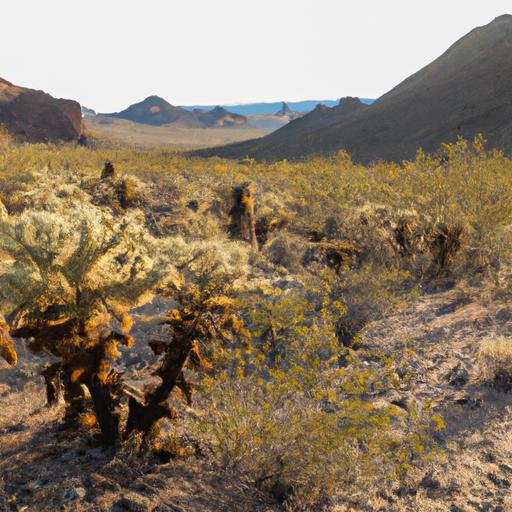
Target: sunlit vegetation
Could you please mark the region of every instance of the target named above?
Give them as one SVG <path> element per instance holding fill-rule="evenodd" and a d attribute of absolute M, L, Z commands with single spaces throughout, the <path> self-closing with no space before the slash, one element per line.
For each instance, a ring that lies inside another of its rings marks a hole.
<path fill-rule="evenodd" d="M 101 150 L 45 146 L 6 146 L 0 149 L 0 198 L 6 213 L 0 216 L 0 311 L 7 320 L 0 322 L 0 355 L 11 365 L 16 363 L 15 344 L 24 342 L 33 353 L 49 355 L 42 371 L 49 403 L 64 402 L 66 427 L 137 455 L 166 448 L 174 456 L 194 456 L 159 428 L 168 420 L 187 432 L 185 444 L 203 443 L 213 463 L 242 472 L 261 489 L 279 489 L 278 496 L 292 507 L 327 502 L 339 493 L 406 485 L 421 476 L 424 466 L 443 455 L 437 442 L 444 423 L 431 404 L 418 402 L 403 408 L 377 400 L 384 390 L 406 389 L 417 355 L 404 341 L 403 353 L 371 353 L 360 340 L 366 326 L 414 299 L 424 289 L 482 274 L 498 281 L 510 258 L 512 207 L 512 161 L 500 153 L 485 151 L 483 139 L 443 146 L 437 156 L 418 153 L 416 161 L 365 167 L 353 163 L 346 153 L 294 163 L 189 159 L 168 151 Z M 132 353 L 144 359 L 148 345 L 154 358 L 136 384 L 123 373 L 123 354 Z M 482 364 L 496 376 L 495 360 L 510 349 L 504 340 L 482 346 Z M 136 309 L 158 297 L 169 301 L 168 311 L 139 313 Z M 198 413 L 184 420 L 179 396 Z M 105 160 L 113 162 L 115 169 L 100 177 Z"/>

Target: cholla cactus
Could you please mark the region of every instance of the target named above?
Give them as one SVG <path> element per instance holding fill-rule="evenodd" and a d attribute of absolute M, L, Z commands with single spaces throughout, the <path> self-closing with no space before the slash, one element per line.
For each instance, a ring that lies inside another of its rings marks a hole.
<path fill-rule="evenodd" d="M 27 210 L 19 216 L 0 221 L 0 249 L 3 259 L 0 269 L 0 304 L 11 325 L 11 336 L 30 340 L 29 347 L 34 352 L 47 352 L 61 359 L 58 366 L 53 365 L 43 370 L 49 400 L 55 400 L 58 395 L 57 379 L 63 379 L 66 400 L 73 406 L 82 401 L 80 383 L 89 386 L 97 410 L 111 407 L 93 395 L 98 386 L 111 386 L 117 378 L 109 362 L 120 354 L 117 349 L 118 344 L 129 346 L 131 341 L 128 335 L 131 324 L 128 310 L 148 300 L 156 285 L 175 279 L 178 273 L 169 261 L 174 255 L 172 242 L 155 240 L 140 229 L 143 223 L 136 212 L 118 218 L 99 208 L 85 208 L 80 200 L 48 201 L 46 210 Z M 3 357 L 12 364 L 16 359 L 5 324 L 0 332 Z M 73 407 L 71 417 L 75 417 L 82 407 Z M 100 427 L 102 418 L 102 414 L 97 414 Z"/>
<path fill-rule="evenodd" d="M 91 395 L 94 412 L 105 442 L 113 444 L 122 438 L 118 406 L 126 396 L 130 396 L 126 436 L 134 431 L 146 435 L 161 418 L 172 416 L 172 409 L 165 403 L 174 386 L 180 388 L 190 402 L 191 386 L 184 378 L 184 367 L 188 360 L 200 364 L 199 342 L 227 333 L 230 303 L 221 299 L 247 264 L 248 251 L 242 244 L 230 243 L 228 251 L 220 241 L 187 243 L 179 238 L 154 238 L 145 230 L 142 213 L 137 208 L 121 214 L 113 210 L 91 205 L 77 186 L 68 183 L 54 191 L 47 185 L 30 196 L 30 208 L 19 215 L 0 220 L 0 251 L 3 257 L 0 267 L 0 308 L 7 313 L 11 337 L 29 340 L 28 347 L 35 352 L 48 352 L 60 360 L 41 371 L 46 383 L 48 403 L 57 401 L 63 387 L 67 421 L 73 424 L 86 409 L 88 401 L 84 391 L 85 386 Z M 169 294 L 179 302 L 181 308 L 170 313 L 164 322 L 168 324 L 172 341 L 165 340 L 151 345 L 156 354 L 163 354 L 160 376 L 163 383 L 142 399 L 131 396 L 119 373 L 111 363 L 120 355 L 119 346 L 130 347 L 131 309 L 150 300 L 157 290 Z M 9 362 L 16 360 L 11 350 L 3 349 Z"/>
<path fill-rule="evenodd" d="M 0 315 L 0 357 L 4 359 L 9 365 L 13 365 L 17 363 L 17 354 L 14 348 L 13 341 L 9 334 L 9 327 L 4 318 Z"/>

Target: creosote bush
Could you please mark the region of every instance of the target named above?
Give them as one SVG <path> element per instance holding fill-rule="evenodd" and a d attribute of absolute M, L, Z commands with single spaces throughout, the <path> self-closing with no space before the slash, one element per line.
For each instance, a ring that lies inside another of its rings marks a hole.
<path fill-rule="evenodd" d="M 432 433 L 443 428 L 443 421 L 426 406 L 416 406 L 405 412 L 395 407 L 373 404 L 370 396 L 399 385 L 393 363 L 388 357 L 380 366 L 366 367 L 353 352 L 349 352 L 346 366 L 340 366 L 340 348 L 335 332 L 336 318 L 345 310 L 341 302 L 332 301 L 326 289 L 310 290 L 276 290 L 263 287 L 251 292 L 251 297 L 244 297 L 244 303 L 251 305 L 247 320 L 245 341 L 218 354 L 224 369 L 213 377 L 204 376 L 202 385 L 209 399 L 208 413 L 198 423 L 198 433 L 211 443 L 220 462 L 227 468 L 235 468 L 246 473 L 261 488 L 284 486 L 290 490 L 289 505 L 302 505 L 334 501 L 346 487 L 371 486 L 380 489 L 401 484 L 413 478 L 415 468 L 439 455 L 439 450 L 432 438 Z"/>

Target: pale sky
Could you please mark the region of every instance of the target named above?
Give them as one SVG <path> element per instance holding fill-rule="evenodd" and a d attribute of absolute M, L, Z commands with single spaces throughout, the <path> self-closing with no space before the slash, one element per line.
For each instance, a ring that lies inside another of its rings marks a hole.
<path fill-rule="evenodd" d="M 101 112 L 117 111 L 152 94 L 160 95 L 174 104 L 212 104 L 311 99 L 334 99 L 347 95 L 376 98 L 444 52 L 452 43 L 475 27 L 486 24 L 501 14 L 512 13 L 512 0 L 144 0 L 11 0 L 2 3 L 0 27 L 0 77 L 20 85 L 44 90 L 55 96 L 76 99 L 84 105 Z"/>

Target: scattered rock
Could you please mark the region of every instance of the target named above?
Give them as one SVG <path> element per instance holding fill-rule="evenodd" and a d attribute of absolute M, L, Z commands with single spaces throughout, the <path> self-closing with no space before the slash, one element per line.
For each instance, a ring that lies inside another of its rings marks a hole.
<path fill-rule="evenodd" d="M 63 495 L 63 501 L 66 502 L 72 501 L 78 499 L 82 499 L 84 498 L 86 494 L 86 490 L 82 487 L 71 487 L 66 489 Z"/>
<path fill-rule="evenodd" d="M 456 366 L 451 369 L 446 376 L 446 379 L 451 386 L 457 387 L 461 387 L 467 384 L 469 380 L 469 373 L 467 369 L 463 366 L 461 362 L 458 362 Z"/>
<path fill-rule="evenodd" d="M 512 473 L 512 468 L 510 465 L 503 463 L 501 464 L 499 464 L 499 469 L 506 473 Z"/>
<path fill-rule="evenodd" d="M 434 477 L 432 473 L 428 473 L 428 474 L 424 476 L 420 483 L 420 487 L 430 490 L 435 490 L 440 489 L 441 485 L 438 479 Z"/>
<path fill-rule="evenodd" d="M 114 510 L 122 511 L 135 512 L 148 512 L 152 510 L 152 507 L 148 500 L 141 498 L 129 498 L 124 496 L 115 502 L 114 506 Z"/>
<path fill-rule="evenodd" d="M 488 473 L 487 478 L 494 484 L 498 487 L 501 488 L 510 488 L 510 481 L 504 478 L 501 478 L 494 473 Z"/>

